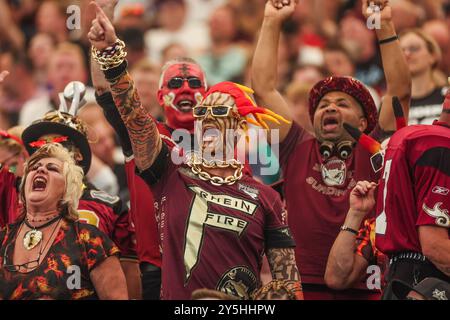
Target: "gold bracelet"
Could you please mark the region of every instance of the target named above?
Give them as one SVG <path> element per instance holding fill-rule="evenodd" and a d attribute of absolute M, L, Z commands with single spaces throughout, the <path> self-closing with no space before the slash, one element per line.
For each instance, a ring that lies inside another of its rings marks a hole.
<path fill-rule="evenodd" d="M 121 40 L 117 38 L 117 39 L 113 45 L 104 49 L 104 50 L 100 51 L 92 45 L 91 49 L 91 53 L 93 58 L 99 65 L 101 70 L 104 71 L 114 68 L 122 64 L 127 54 L 125 50 L 125 43 Z"/>

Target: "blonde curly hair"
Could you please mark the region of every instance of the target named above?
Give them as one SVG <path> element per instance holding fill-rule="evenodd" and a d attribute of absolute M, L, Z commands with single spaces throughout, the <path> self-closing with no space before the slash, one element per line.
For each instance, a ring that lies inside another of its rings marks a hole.
<path fill-rule="evenodd" d="M 38 149 L 28 160 L 25 165 L 24 175 L 20 185 L 20 199 L 24 205 L 22 215 L 23 217 L 26 213 L 26 203 L 25 186 L 27 177 L 31 167 L 41 159 L 50 158 L 56 158 L 63 162 L 63 174 L 65 178 L 65 188 L 63 196 L 59 201 L 57 206 L 64 218 L 73 221 L 78 220 L 78 212 L 77 210 L 79 202 L 83 189 L 83 176 L 84 176 L 82 168 L 76 165 L 75 161 L 69 152 L 59 143 L 49 143 Z"/>

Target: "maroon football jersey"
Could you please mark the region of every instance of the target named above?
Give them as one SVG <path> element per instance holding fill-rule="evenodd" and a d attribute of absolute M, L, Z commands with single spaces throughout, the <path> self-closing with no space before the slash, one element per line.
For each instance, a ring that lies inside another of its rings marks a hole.
<path fill-rule="evenodd" d="M 18 206 L 18 195 L 16 187 L 16 176 L 5 168 L 0 168 L 0 228 L 1 228 L 11 223 L 15 220 L 17 214 Z"/>
<path fill-rule="evenodd" d="M 284 191 L 289 217 L 289 226 L 297 245 L 296 250 L 296 262 L 302 278 L 302 283 L 324 284 L 324 274 L 329 253 L 344 221 L 349 208 L 349 194 L 359 180 L 378 181 L 377 176 L 373 171 L 370 164 L 370 153 L 357 144 L 350 157 L 345 161 L 333 156 L 324 162 L 319 151 L 319 144 L 318 140 L 294 123 L 287 137 L 280 145 L 280 164 L 283 172 L 284 182 Z M 361 283 L 361 288 L 367 289 L 366 285 Z"/>
<path fill-rule="evenodd" d="M 147 262 L 159 267 L 161 267 L 161 258 L 158 231 L 155 215 L 154 208 L 153 196 L 149 187 L 135 172 L 135 164 L 134 159 L 125 163 L 128 185 L 130 193 L 130 217 L 135 229 L 136 239 L 136 251 L 140 262 Z"/>
<path fill-rule="evenodd" d="M 112 196 L 102 191 L 86 187 L 79 202 L 78 211 L 80 221 L 97 227 L 109 237 L 110 237 L 119 248 L 121 252 L 121 258 L 136 258 L 136 242 L 133 230 L 129 216 L 128 210 L 123 209 L 120 199 L 116 196 Z"/>
<path fill-rule="evenodd" d="M 295 246 L 286 223 L 287 218 L 278 194 L 269 187 L 259 183 L 247 175 L 233 185 L 214 186 L 210 183 L 199 179 L 187 166 L 178 167 L 170 163 L 163 176 L 152 188 L 155 201 L 156 217 L 160 231 L 162 247 L 162 299 L 190 299 L 193 291 L 200 288 L 215 289 L 247 300 L 254 289 L 259 288 L 262 259 L 265 249 L 291 247 Z"/>
<path fill-rule="evenodd" d="M 387 255 L 407 251 L 421 252 L 417 228 L 424 225 L 432 225 L 446 228 L 450 228 L 450 218 L 449 214 L 450 206 L 450 129 L 439 125 L 419 125 L 403 128 L 391 137 L 385 156 L 383 175 L 379 185 L 377 204 L 376 235 L 376 247 Z"/>

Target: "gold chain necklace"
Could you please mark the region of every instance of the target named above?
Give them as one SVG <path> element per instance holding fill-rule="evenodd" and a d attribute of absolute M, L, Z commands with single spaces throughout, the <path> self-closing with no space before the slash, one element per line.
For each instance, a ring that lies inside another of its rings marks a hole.
<path fill-rule="evenodd" d="M 241 179 L 243 175 L 242 171 L 244 166 L 238 160 L 234 159 L 227 161 L 207 161 L 203 158 L 199 158 L 195 153 L 192 153 L 187 163 L 193 173 L 199 177 L 202 181 L 208 181 L 212 184 L 216 186 L 229 185 L 233 185 L 237 181 Z M 203 170 L 202 166 L 208 168 L 231 168 L 235 169 L 234 174 L 224 178 L 219 176 L 212 176 L 207 172 Z"/>

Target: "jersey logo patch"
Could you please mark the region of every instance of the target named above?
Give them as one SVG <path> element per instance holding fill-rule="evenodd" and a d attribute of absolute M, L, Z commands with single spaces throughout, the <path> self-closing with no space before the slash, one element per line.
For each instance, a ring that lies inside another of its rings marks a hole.
<path fill-rule="evenodd" d="M 251 298 L 251 294 L 257 287 L 257 279 L 254 273 L 250 269 L 245 266 L 238 266 L 227 271 L 223 274 L 217 286 L 216 290 L 220 291 L 233 296 L 237 297 L 241 299 L 248 300 Z"/>
<path fill-rule="evenodd" d="M 433 297 L 438 300 L 448 300 L 448 298 L 446 296 L 445 291 L 441 291 L 437 289 L 435 289 L 432 294 Z"/>
<path fill-rule="evenodd" d="M 424 202 L 422 209 L 428 214 L 428 215 L 434 218 L 436 218 L 435 223 L 439 226 L 446 227 L 450 227 L 450 217 L 448 214 L 448 210 L 441 208 L 441 207 L 443 203 L 441 202 L 437 202 L 431 210 Z"/>
<path fill-rule="evenodd" d="M 110 195 L 105 192 L 98 190 L 91 190 L 90 193 L 91 197 L 95 199 L 98 199 L 104 202 L 108 203 L 112 205 L 118 202 L 120 198 L 119 197 Z"/>
<path fill-rule="evenodd" d="M 448 194 L 449 193 L 449 189 L 445 188 L 446 187 L 435 186 L 434 188 L 433 186 L 432 193 L 433 193 L 441 195 L 445 195 L 444 196 Z"/>
<path fill-rule="evenodd" d="M 258 198 L 259 192 L 260 191 L 255 188 L 239 183 L 238 185 L 239 191 L 241 191 L 250 196 L 252 199 L 257 200 Z"/>
<path fill-rule="evenodd" d="M 346 177 L 346 171 L 347 171 L 345 162 L 341 160 L 331 160 L 326 163 L 322 164 L 321 169 L 323 182 L 328 186 L 341 186 L 344 184 Z"/>

